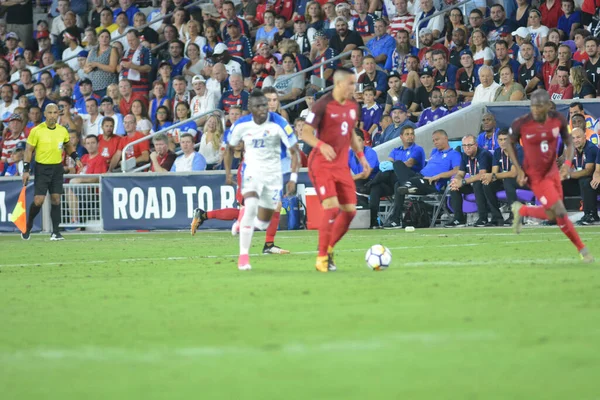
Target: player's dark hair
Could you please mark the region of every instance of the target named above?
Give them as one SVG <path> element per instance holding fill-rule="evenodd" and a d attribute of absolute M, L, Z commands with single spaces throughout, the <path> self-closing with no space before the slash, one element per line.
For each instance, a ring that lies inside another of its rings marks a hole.
<path fill-rule="evenodd" d="M 579 109 L 583 111 L 583 106 L 581 102 L 573 102 L 569 104 L 569 108 L 577 107 Z"/>

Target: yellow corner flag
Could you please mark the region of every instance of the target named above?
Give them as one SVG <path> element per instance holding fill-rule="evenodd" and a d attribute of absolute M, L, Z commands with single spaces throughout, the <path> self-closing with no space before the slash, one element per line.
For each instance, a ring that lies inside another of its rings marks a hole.
<path fill-rule="evenodd" d="M 16 205 L 13 211 L 11 216 L 11 220 L 17 227 L 22 233 L 25 233 L 27 229 L 26 212 L 26 187 L 23 187 L 21 191 Z"/>

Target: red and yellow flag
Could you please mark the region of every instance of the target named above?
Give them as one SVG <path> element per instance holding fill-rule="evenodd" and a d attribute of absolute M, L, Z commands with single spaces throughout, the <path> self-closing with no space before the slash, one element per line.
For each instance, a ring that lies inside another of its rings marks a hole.
<path fill-rule="evenodd" d="M 17 227 L 22 233 L 25 233 L 27 228 L 26 211 L 26 187 L 23 187 L 20 194 L 16 205 L 13 211 L 11 216 L 11 220 Z"/>

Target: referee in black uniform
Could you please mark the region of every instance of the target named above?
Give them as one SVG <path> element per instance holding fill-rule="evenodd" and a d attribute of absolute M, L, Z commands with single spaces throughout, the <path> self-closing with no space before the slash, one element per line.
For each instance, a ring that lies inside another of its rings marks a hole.
<path fill-rule="evenodd" d="M 36 152 L 36 160 L 34 189 L 35 195 L 34 200 L 30 206 L 27 224 L 27 232 L 20 234 L 24 240 L 29 240 L 34 219 L 41 209 L 47 193 L 49 192 L 51 197 L 51 215 L 53 230 L 50 240 L 55 241 L 64 240 L 59 231 L 59 227 L 61 215 L 61 195 L 63 191 L 63 171 L 62 160 L 63 148 L 76 163 L 78 168 L 83 167 L 75 149 L 69 142 L 69 134 L 66 128 L 57 124 L 59 110 L 57 104 L 51 103 L 46 106 L 44 113 L 46 121 L 32 129 L 28 138 L 24 157 L 23 184 L 27 185 L 30 174 L 30 164 L 33 152 Z"/>

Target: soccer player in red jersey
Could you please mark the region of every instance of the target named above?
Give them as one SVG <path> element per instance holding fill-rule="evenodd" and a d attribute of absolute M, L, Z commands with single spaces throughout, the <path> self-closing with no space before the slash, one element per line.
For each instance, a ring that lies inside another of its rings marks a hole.
<path fill-rule="evenodd" d="M 363 148 L 353 130 L 358 123 L 361 110 L 357 103 L 352 100 L 356 81 L 354 72 L 341 68 L 334 73 L 334 87 L 331 93 L 325 95 L 313 105 L 304 125 L 302 137 L 305 143 L 314 148 L 309 157 L 308 164 L 309 174 L 322 206 L 324 215 L 319 230 L 318 256 L 316 262 L 316 269 L 321 272 L 336 271 L 333 256 L 333 247 L 343 237 L 356 213 L 356 198 L 355 187 L 348 164 L 349 148 L 351 146 L 368 176 L 371 169 L 363 153 Z"/>
<path fill-rule="evenodd" d="M 593 262 L 594 259 L 580 238 L 568 216 L 563 200 L 562 180 L 568 179 L 572 164 L 574 149 L 571 136 L 568 132 L 568 124 L 565 118 L 555 111 L 551 111 L 552 104 L 548 92 L 542 89 L 538 89 L 531 96 L 531 112 L 514 121 L 511 128 L 511 137 L 513 146 L 508 146 L 506 150 L 518 172 L 517 181 L 520 186 L 529 185 L 542 206 L 529 206 L 516 202 L 511 206 L 514 217 L 513 226 L 517 234 L 521 231 L 522 217 L 527 216 L 545 220 L 556 221 L 560 228 L 576 247 L 581 257 L 584 262 Z M 559 135 L 566 146 L 565 155 L 565 161 L 559 171 L 556 160 Z M 515 146 L 521 139 L 524 154 L 523 167 L 518 163 Z"/>

